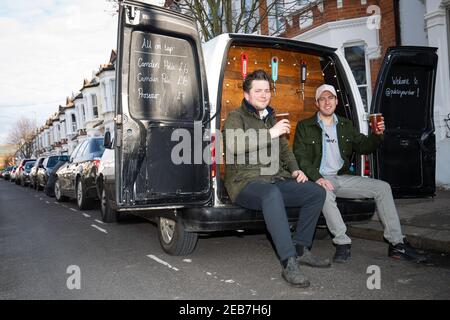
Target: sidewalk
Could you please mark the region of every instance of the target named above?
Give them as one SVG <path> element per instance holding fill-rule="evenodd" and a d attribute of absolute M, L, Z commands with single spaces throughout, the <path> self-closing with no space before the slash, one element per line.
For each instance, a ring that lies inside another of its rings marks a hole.
<path fill-rule="evenodd" d="M 424 199 L 397 199 L 395 200 L 400 218 L 403 233 L 412 245 L 421 249 L 450 253 L 450 190 L 437 189 L 435 198 Z M 383 241 L 383 228 L 376 212 L 371 221 L 363 224 L 353 224 L 348 227 L 348 233 L 351 237 L 355 237 L 379 241 Z"/>

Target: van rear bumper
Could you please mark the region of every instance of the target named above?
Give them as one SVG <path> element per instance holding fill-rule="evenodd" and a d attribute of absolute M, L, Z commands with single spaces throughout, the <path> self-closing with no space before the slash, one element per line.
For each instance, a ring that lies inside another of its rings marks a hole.
<path fill-rule="evenodd" d="M 221 207 L 203 207 L 185 208 L 182 212 L 182 220 L 186 231 L 193 232 L 202 232 L 234 230 L 238 230 L 265 229 L 265 224 L 262 212 L 260 211 L 247 210 L 238 206 L 229 205 Z M 345 222 L 353 222 L 369 220 L 373 216 L 375 209 L 375 203 L 373 199 L 338 199 L 338 206 Z M 295 224 L 298 219 L 298 208 L 287 208 L 288 219 L 290 224 Z M 325 221 L 322 214 L 319 219 L 318 225 L 325 225 Z"/>

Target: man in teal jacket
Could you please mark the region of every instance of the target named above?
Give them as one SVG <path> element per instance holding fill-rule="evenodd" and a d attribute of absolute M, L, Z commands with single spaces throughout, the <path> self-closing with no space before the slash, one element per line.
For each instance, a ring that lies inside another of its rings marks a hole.
<path fill-rule="evenodd" d="M 271 97 L 270 78 L 264 70 L 257 70 L 247 75 L 243 84 L 244 98 L 240 107 L 230 112 L 224 124 L 224 129 L 226 160 L 225 187 L 234 203 L 251 210 L 262 210 L 267 229 L 270 234 L 282 265 L 282 276 L 290 285 L 298 287 L 306 287 L 310 285 L 309 281 L 300 270 L 300 265 L 307 265 L 313 267 L 330 267 L 330 259 L 321 259 L 313 255 L 310 250 L 316 225 L 325 197 L 325 191 L 315 184 L 309 181 L 303 172 L 299 169 L 295 158 L 288 146 L 288 141 L 282 136 L 290 131 L 290 124 L 288 120 L 274 121 L 273 110 L 269 105 Z M 285 207 L 292 207 L 299 208 L 299 217 L 296 230 L 292 239 Z"/>
<path fill-rule="evenodd" d="M 350 171 L 350 157 L 354 151 L 363 154 L 369 154 L 376 150 L 382 141 L 385 128 L 384 121 L 379 122 L 375 134 L 367 137 L 356 130 L 350 120 L 336 115 L 335 110 L 338 103 L 336 91 L 333 86 L 325 84 L 316 89 L 316 105 L 318 112 L 311 118 L 301 121 L 297 124 L 293 149 L 299 166 L 308 177 L 326 190 L 327 194 L 323 210 L 322 210 L 329 230 L 334 236 L 333 241 L 336 246 L 336 250 L 333 261 L 340 263 L 346 262 L 351 254 L 351 240 L 346 234 L 346 227 L 336 203 L 336 197 L 349 198 L 374 198 L 379 216 L 384 226 L 384 237 L 389 242 L 388 255 L 393 258 L 418 261 L 424 261 L 424 257 L 411 247 L 402 234 L 399 218 L 394 202 L 390 185 L 384 181 L 353 175 Z"/>

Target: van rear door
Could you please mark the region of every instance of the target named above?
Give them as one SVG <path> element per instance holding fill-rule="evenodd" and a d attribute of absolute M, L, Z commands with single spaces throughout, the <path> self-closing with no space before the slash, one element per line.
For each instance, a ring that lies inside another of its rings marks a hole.
<path fill-rule="evenodd" d="M 137 2 L 125 0 L 120 3 L 119 14 L 118 47 L 118 64 L 116 68 L 117 89 L 116 146 L 116 191 L 117 207 L 124 209 L 134 207 L 180 207 L 207 203 L 210 199 L 211 191 L 209 158 L 211 153 L 206 152 L 209 142 L 209 107 L 205 73 L 200 41 L 195 21 L 184 15 L 166 9 Z"/>
<path fill-rule="evenodd" d="M 434 117 L 434 95 L 436 72 L 438 58 L 436 53 L 438 49 L 427 47 L 394 47 L 388 49 L 378 76 L 377 83 L 371 106 L 371 113 L 383 113 L 386 127 L 384 142 L 374 155 L 374 177 L 389 182 L 396 197 L 412 197 L 433 196 L 435 192 L 435 169 L 436 155 Z"/>

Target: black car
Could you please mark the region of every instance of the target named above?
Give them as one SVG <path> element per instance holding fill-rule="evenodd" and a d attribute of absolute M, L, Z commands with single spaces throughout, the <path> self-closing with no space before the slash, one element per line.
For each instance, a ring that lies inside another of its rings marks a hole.
<path fill-rule="evenodd" d="M 55 196 L 54 192 L 55 182 L 57 177 L 56 173 L 59 169 L 61 167 L 70 160 L 67 156 L 67 159 L 59 160 L 56 165 L 52 168 L 48 170 L 48 179 L 45 185 L 44 190 L 45 194 L 48 196 L 53 197 Z"/>
<path fill-rule="evenodd" d="M 95 181 L 99 164 L 100 164 L 100 159 L 104 151 L 103 141 L 103 137 L 92 137 L 83 141 L 75 148 L 70 157 L 68 162 L 61 167 L 56 173 L 56 177 L 54 189 L 55 196 L 58 202 L 64 201 L 68 198 L 76 198 L 79 209 L 85 209 L 89 208 L 94 200 L 98 199 Z"/>
<path fill-rule="evenodd" d="M 44 159 L 42 163 L 38 168 L 35 181 L 35 187 L 37 191 L 41 190 L 41 188 L 45 188 L 49 175 L 53 168 L 58 162 L 59 161 L 65 161 L 65 162 L 69 161 L 69 156 L 65 155 L 57 155 L 53 156 L 50 156 Z"/>

